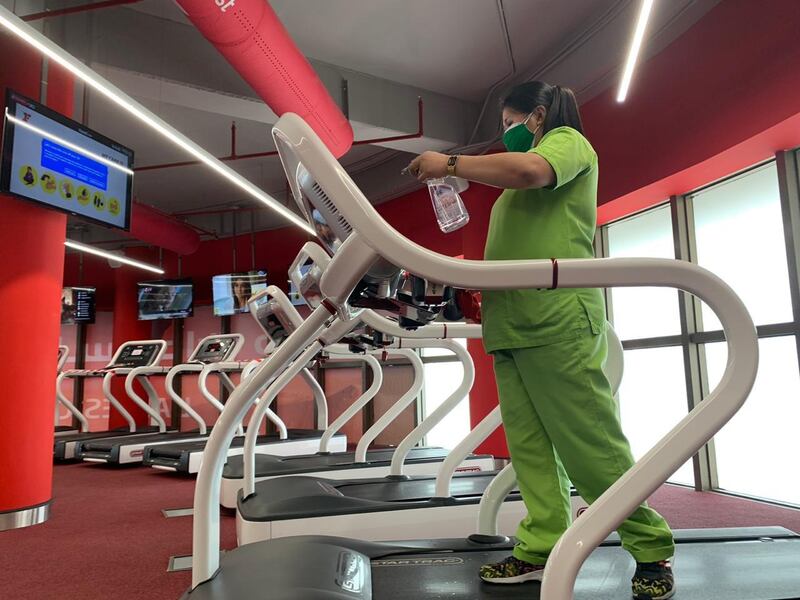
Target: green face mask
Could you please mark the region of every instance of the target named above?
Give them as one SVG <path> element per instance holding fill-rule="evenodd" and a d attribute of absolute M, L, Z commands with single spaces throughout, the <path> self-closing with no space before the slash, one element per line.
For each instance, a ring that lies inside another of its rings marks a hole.
<path fill-rule="evenodd" d="M 506 148 L 510 152 L 526 152 L 532 147 L 535 136 L 535 132 L 531 132 L 527 127 L 527 123 L 533 113 L 531 113 L 522 121 L 510 126 L 504 133 L 502 140 Z"/>

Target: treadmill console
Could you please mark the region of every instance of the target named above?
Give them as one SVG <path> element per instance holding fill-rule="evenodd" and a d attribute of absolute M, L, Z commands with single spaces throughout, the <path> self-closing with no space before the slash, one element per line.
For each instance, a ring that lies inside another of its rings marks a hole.
<path fill-rule="evenodd" d="M 274 286 L 269 286 L 267 289 L 260 291 L 251 297 L 248 303 L 253 316 L 270 340 L 278 347 L 284 340 L 302 324 L 303 319 L 283 291 Z"/>
<path fill-rule="evenodd" d="M 454 310 L 444 311 L 447 306 L 453 307 L 455 294 L 453 289 L 438 283 L 428 281 L 400 268 L 381 258 L 374 263 L 352 291 L 343 310 L 352 318 L 362 309 L 372 309 L 396 318 L 400 326 L 409 329 L 415 329 L 433 321 L 438 317 L 452 315 Z M 273 131 L 273 136 L 298 206 L 316 232 L 319 241 L 327 256 L 333 256 L 341 245 L 352 233 L 352 228 L 323 188 L 310 174 L 285 141 Z M 297 272 L 298 260 L 293 267 L 292 280 L 312 308 L 322 300 L 319 285 L 325 266 L 311 252 L 303 262 L 315 264 L 319 269 L 313 274 L 313 267 L 300 277 Z"/>
<path fill-rule="evenodd" d="M 237 339 L 233 337 L 213 337 L 205 340 L 196 350 L 188 362 L 209 364 L 233 359 L 234 351 L 237 346 Z"/>
<path fill-rule="evenodd" d="M 156 344 L 126 344 L 118 353 L 115 360 L 106 367 L 107 369 L 120 368 L 132 368 L 152 366 L 158 357 L 161 347 Z"/>

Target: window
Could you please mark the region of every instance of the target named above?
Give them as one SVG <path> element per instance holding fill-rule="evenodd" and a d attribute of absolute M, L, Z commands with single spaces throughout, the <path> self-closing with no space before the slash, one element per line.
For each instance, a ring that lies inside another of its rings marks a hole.
<path fill-rule="evenodd" d="M 771 163 L 697 193 L 693 197 L 698 264 L 708 269 L 726 281 L 740 296 L 757 324 L 783 323 L 793 320 L 776 164 Z M 703 304 L 703 324 L 706 331 L 721 329 L 720 321 L 709 307 Z"/>
<path fill-rule="evenodd" d="M 618 393 L 623 430 L 630 442 L 634 457 L 637 461 L 686 415 L 688 411 L 684 373 L 684 365 L 682 347 L 670 347 L 624 351 L 624 376 Z M 668 481 L 693 485 L 694 479 L 692 463 L 688 460 Z"/>
<path fill-rule="evenodd" d="M 460 361 L 449 362 L 425 363 L 423 395 L 424 401 L 423 416 L 427 417 L 447 399 L 461 383 L 463 376 L 463 367 Z M 469 396 L 466 396 L 441 422 L 430 431 L 425 440 L 426 445 L 433 446 L 439 446 L 450 449 L 462 441 L 470 431 Z M 422 349 L 422 357 L 431 357 L 436 356 L 453 357 L 453 353 L 448 350 L 439 348 Z M 466 340 L 460 338 L 457 342 L 466 347 Z"/>
<path fill-rule="evenodd" d="M 794 336 L 761 339 L 759 343 L 760 355 L 758 376 L 749 398 L 731 421 L 720 430 L 715 439 L 719 487 L 726 490 L 800 505 L 800 479 L 797 475 L 797 456 L 800 452 L 800 442 L 797 434 L 800 423 L 800 377 L 796 345 Z M 715 387 L 722 376 L 727 358 L 727 346 L 723 342 L 706 345 L 709 386 Z"/>
<path fill-rule="evenodd" d="M 622 340 L 681 334 L 677 290 L 662 288 L 618 288 L 611 288 L 613 325 Z M 632 257 L 675 258 L 670 209 L 668 204 L 608 226 L 609 257 Z"/>

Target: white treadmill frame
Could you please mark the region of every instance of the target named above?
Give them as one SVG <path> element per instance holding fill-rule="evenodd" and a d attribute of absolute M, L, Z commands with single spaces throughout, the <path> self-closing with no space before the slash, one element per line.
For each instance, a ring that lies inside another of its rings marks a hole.
<path fill-rule="evenodd" d="M 61 387 L 66 378 L 79 378 L 102 377 L 102 389 L 105 399 L 117 410 L 127 423 L 130 434 L 137 434 L 137 429 L 135 420 L 114 395 L 111 390 L 111 383 L 115 376 L 129 375 L 136 368 L 120 367 L 112 367 L 119 356 L 127 346 L 148 344 L 157 345 L 158 349 L 149 365 L 158 365 L 162 359 L 166 349 L 166 342 L 162 340 L 136 340 L 123 343 L 117 349 L 106 367 L 99 369 L 74 369 L 62 371 L 58 376 L 56 382 L 56 395 L 57 401 L 67 408 L 81 424 L 80 433 L 89 433 L 89 421 L 65 395 Z M 161 432 L 166 431 L 166 424 L 156 409 L 137 396 L 129 398 L 146 412 L 151 419 L 151 423 L 157 425 Z M 66 442 L 63 460 L 70 460 L 75 458 L 75 450 L 79 440 Z M 146 387 L 150 400 L 157 405 L 157 394 L 154 402 L 155 389 Z"/>
<path fill-rule="evenodd" d="M 128 396 L 143 408 L 153 405 L 153 398 L 158 405 L 158 396 L 149 378 L 154 375 L 165 375 L 165 390 L 170 399 L 192 418 L 200 426 L 196 437 L 183 437 L 179 440 L 174 439 L 157 442 L 140 442 L 124 443 L 120 448 L 118 464 L 142 463 L 145 447 L 175 443 L 202 440 L 208 437 L 206 424 L 200 415 L 174 390 L 174 379 L 179 374 L 189 372 L 202 372 L 204 367 L 218 363 L 193 363 L 195 357 L 210 339 L 233 339 L 234 344 L 226 359 L 235 359 L 244 344 L 244 336 L 238 332 L 229 334 L 214 334 L 204 337 L 195 347 L 186 362 L 171 367 L 165 366 L 145 366 L 132 369 L 125 378 L 125 389 Z M 133 386 L 137 379 L 147 392 L 150 400 L 149 404 L 136 392 Z M 207 400 L 210 394 L 205 379 L 199 383 L 201 393 Z M 105 458 L 83 457 L 83 461 L 95 463 L 108 463 Z M 159 429 L 159 433 L 167 433 L 166 426 L 159 412 L 159 418 L 165 427 Z"/>

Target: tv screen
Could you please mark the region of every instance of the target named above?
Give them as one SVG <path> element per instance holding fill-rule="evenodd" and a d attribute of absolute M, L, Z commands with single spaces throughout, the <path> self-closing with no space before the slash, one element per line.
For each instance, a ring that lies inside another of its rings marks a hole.
<path fill-rule="evenodd" d="M 0 191 L 82 217 L 91 221 L 128 231 L 130 223 L 133 151 L 30 99 L 10 90 L 6 94 L 5 122 L 0 171 Z"/>
<path fill-rule="evenodd" d="M 255 270 L 244 273 L 236 273 L 214 276 L 212 280 L 213 310 L 215 316 L 225 316 L 239 313 L 248 312 L 247 302 L 251 296 L 267 287 L 267 272 L 262 270 Z"/>
<path fill-rule="evenodd" d="M 306 304 L 305 300 L 302 296 L 297 288 L 294 284 L 292 280 L 288 280 L 289 288 L 289 292 L 288 296 L 290 300 L 293 305 L 304 305 Z M 300 271 L 303 276 L 308 272 L 312 265 L 304 265 L 300 267 Z"/>
<path fill-rule="evenodd" d="M 62 324 L 84 323 L 91 324 L 95 322 L 95 294 L 96 288 L 92 287 L 65 287 L 62 289 L 61 320 Z"/>
<path fill-rule="evenodd" d="M 193 288 L 192 279 L 174 279 L 138 282 L 138 304 L 139 320 L 148 320 L 182 318 L 190 317 L 193 313 Z"/>

